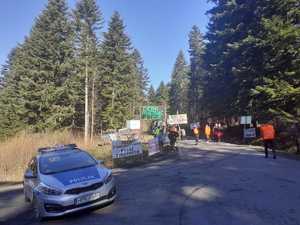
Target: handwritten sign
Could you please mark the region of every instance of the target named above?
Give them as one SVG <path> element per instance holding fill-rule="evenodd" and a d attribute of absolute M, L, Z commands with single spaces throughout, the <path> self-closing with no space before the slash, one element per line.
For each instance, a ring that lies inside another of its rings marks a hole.
<path fill-rule="evenodd" d="M 115 159 L 124 158 L 137 155 L 143 154 L 142 146 L 140 142 L 139 141 L 135 141 L 135 142 L 127 144 L 120 144 L 120 142 L 113 143 L 112 152 L 112 158 Z"/>
<path fill-rule="evenodd" d="M 176 115 L 169 115 L 168 120 L 168 124 L 172 125 L 179 124 L 186 124 L 188 123 L 187 114 L 178 114 Z"/>
<path fill-rule="evenodd" d="M 256 129 L 254 128 L 247 128 L 249 129 L 244 129 L 244 138 L 256 138 Z"/>
<path fill-rule="evenodd" d="M 157 153 L 159 153 L 159 143 L 158 138 L 155 138 L 151 140 L 148 142 L 148 152 L 149 156 L 153 155 Z"/>

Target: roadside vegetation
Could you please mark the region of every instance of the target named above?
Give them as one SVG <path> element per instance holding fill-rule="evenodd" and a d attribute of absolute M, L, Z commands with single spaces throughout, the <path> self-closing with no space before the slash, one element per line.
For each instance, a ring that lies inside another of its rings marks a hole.
<path fill-rule="evenodd" d="M 104 160 L 105 163 L 109 166 L 111 166 L 111 145 L 102 141 L 96 137 L 94 142 L 84 143 L 84 137 L 73 134 L 67 130 L 65 131 L 61 131 L 46 133 L 29 133 L 23 132 L 19 134 L 0 143 L 0 182 L 13 181 L 22 181 L 25 169 L 28 163 L 33 156 L 37 154 L 38 148 L 42 147 L 53 146 L 57 144 L 65 144 L 74 143 L 78 145 L 78 147 L 82 148 L 90 152 L 94 156 L 98 159 Z"/>

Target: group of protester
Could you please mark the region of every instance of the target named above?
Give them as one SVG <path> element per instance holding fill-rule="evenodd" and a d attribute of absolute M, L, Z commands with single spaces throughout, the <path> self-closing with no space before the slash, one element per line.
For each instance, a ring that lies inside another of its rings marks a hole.
<path fill-rule="evenodd" d="M 223 126 L 220 124 L 222 123 L 217 122 L 213 127 L 209 124 L 206 124 L 204 128 L 204 132 L 205 136 L 207 142 L 210 142 L 212 139 L 218 142 L 220 142 L 222 137 L 223 137 Z M 195 137 L 196 144 L 200 143 L 199 142 L 200 132 L 201 128 L 199 124 L 195 125 L 197 126 L 193 126 L 192 130 Z"/>
<path fill-rule="evenodd" d="M 272 121 L 268 122 L 270 123 L 263 124 L 258 127 L 259 129 L 261 138 L 264 144 L 265 153 L 265 157 L 268 158 L 268 150 L 271 149 L 273 153 L 273 158 L 276 159 L 276 153 L 274 144 L 275 136 L 275 129 Z M 211 139 L 212 134 L 213 135 L 216 141 L 220 143 L 222 136 L 223 138 L 223 131 L 222 127 L 220 123 L 216 123 L 213 128 L 213 129 L 210 128 L 212 127 L 208 124 L 205 125 L 204 133 L 205 133 L 206 140 L 208 143 Z M 197 126 L 193 128 L 193 132 L 195 137 L 196 145 L 199 143 L 199 138 L 200 132 L 199 126 Z"/>
<path fill-rule="evenodd" d="M 196 145 L 198 144 L 200 139 L 200 135 L 204 136 L 207 143 L 211 142 L 209 141 L 221 142 L 224 135 L 224 126 L 218 122 L 213 125 L 208 123 L 201 127 L 199 123 L 198 124 L 194 124 L 191 128 L 195 139 Z M 275 130 L 274 125 L 272 120 L 268 122 L 257 126 L 260 135 L 260 139 L 263 141 L 265 153 L 265 157 L 268 158 L 269 154 L 268 153 L 269 150 L 272 150 L 273 154 L 273 158 L 276 159 L 276 153 L 274 144 L 275 136 Z M 161 145 L 163 142 L 163 137 L 168 137 L 170 145 L 174 150 L 176 143 L 178 137 L 181 136 L 180 127 L 177 125 L 173 125 L 166 127 L 162 126 L 162 124 L 157 124 L 153 130 L 153 134 L 159 138 Z M 299 146 L 298 138 L 297 143 Z"/>

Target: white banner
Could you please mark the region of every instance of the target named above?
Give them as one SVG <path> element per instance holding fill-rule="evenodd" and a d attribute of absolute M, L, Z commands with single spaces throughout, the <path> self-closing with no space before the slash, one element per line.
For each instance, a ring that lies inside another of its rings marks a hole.
<path fill-rule="evenodd" d="M 240 122 L 240 124 L 251 124 L 252 122 L 252 117 L 250 116 L 242 116 Z"/>
<path fill-rule="evenodd" d="M 249 129 L 244 129 L 244 138 L 256 138 L 256 129 L 254 128 L 247 128 Z"/>
<path fill-rule="evenodd" d="M 159 142 L 158 138 L 155 138 L 153 139 L 148 142 L 148 152 L 149 156 L 153 155 L 160 152 L 159 149 Z"/>
<path fill-rule="evenodd" d="M 169 115 L 168 118 L 168 123 L 169 125 L 182 124 L 186 124 L 188 123 L 187 114 L 178 114 L 176 115 Z"/>
<path fill-rule="evenodd" d="M 124 158 L 137 155 L 143 154 L 142 146 L 140 142 L 137 141 L 127 145 L 114 145 L 113 143 L 112 153 L 112 157 L 113 159 Z"/>
<path fill-rule="evenodd" d="M 141 126 L 140 124 L 140 120 L 127 120 L 126 124 L 128 125 L 126 126 L 128 129 L 135 130 L 139 130 Z"/>

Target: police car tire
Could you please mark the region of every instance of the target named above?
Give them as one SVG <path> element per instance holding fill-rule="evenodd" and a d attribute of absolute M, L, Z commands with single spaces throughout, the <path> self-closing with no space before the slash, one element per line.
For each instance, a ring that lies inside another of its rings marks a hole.
<path fill-rule="evenodd" d="M 43 218 L 40 213 L 40 209 L 38 205 L 37 199 L 34 197 L 32 201 L 33 210 L 35 219 L 40 222 L 44 219 Z"/>
<path fill-rule="evenodd" d="M 24 196 L 24 201 L 26 202 L 30 202 L 30 200 L 25 194 Z"/>

